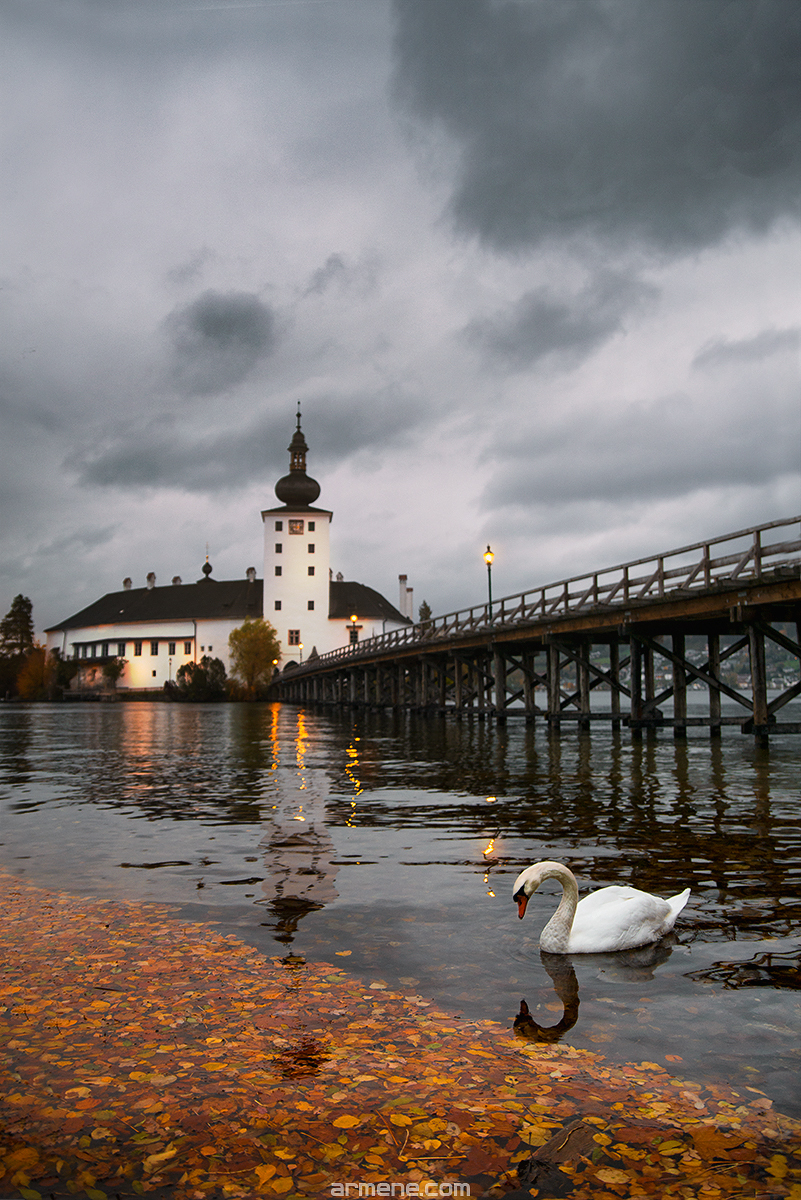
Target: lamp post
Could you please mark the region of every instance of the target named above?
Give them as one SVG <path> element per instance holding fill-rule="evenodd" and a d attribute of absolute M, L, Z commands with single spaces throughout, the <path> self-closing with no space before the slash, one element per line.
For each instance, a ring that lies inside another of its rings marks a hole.
<path fill-rule="evenodd" d="M 355 645 L 358 641 L 357 614 L 351 614 L 350 645 Z"/>
<path fill-rule="evenodd" d="M 300 662 L 302 665 L 303 657 L 303 644 L 302 641 L 299 645 L 300 658 Z"/>
<path fill-rule="evenodd" d="M 489 544 L 486 551 L 483 556 L 485 562 L 487 566 L 488 580 L 488 623 L 492 624 L 493 619 L 492 608 L 492 583 L 491 570 L 494 554 L 491 550 Z"/>

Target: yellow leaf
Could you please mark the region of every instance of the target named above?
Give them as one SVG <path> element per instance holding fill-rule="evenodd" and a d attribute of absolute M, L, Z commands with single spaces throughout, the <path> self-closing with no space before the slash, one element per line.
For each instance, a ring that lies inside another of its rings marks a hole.
<path fill-rule="evenodd" d="M 391 1123 L 400 1126 L 408 1126 L 413 1123 L 412 1118 L 399 1113 L 391 1113 L 389 1119 Z"/>
<path fill-rule="evenodd" d="M 530 1124 L 520 1128 L 519 1135 L 521 1140 L 531 1146 L 538 1147 L 544 1145 L 549 1139 L 551 1135 L 551 1129 L 548 1127 L 544 1128 L 541 1126 Z"/>
<path fill-rule="evenodd" d="M 341 956 L 347 956 L 351 955 L 352 951 L 348 950 L 342 950 L 344 951 L 339 951 L 335 952 L 336 955 Z"/>
<path fill-rule="evenodd" d="M 788 1166 L 786 1158 L 782 1155 L 774 1154 L 771 1158 L 767 1171 L 772 1177 L 778 1180 L 784 1179 L 788 1172 Z"/>
<path fill-rule="evenodd" d="M 176 1147 L 170 1144 L 163 1151 L 149 1155 L 144 1161 L 143 1166 L 145 1171 L 152 1172 L 165 1163 L 176 1156 L 178 1152 Z"/>
<path fill-rule="evenodd" d="M 273 1191 L 280 1194 L 288 1191 L 293 1188 L 294 1184 L 293 1180 L 291 1176 L 283 1176 L 272 1181 L 270 1185 Z"/>
<path fill-rule="evenodd" d="M 261 1164 L 255 1167 L 254 1172 L 258 1178 L 259 1184 L 263 1186 L 276 1172 L 276 1167 L 271 1164 Z"/>
<path fill-rule="evenodd" d="M 229 1064 L 224 1062 L 214 1062 L 210 1063 L 204 1064 L 204 1069 L 208 1071 L 218 1071 L 227 1069 Z"/>
<path fill-rule="evenodd" d="M 80 1086 L 82 1087 L 74 1087 L 69 1089 L 65 1092 L 65 1096 L 76 1098 L 87 1098 L 90 1094 L 90 1089 L 87 1087 Z"/>
<path fill-rule="evenodd" d="M 614 1168 L 604 1168 L 596 1172 L 596 1177 L 604 1183 L 615 1184 L 625 1184 L 630 1182 L 631 1176 L 627 1172 Z"/>
<path fill-rule="evenodd" d="M 284 1161 L 288 1161 L 296 1157 L 296 1152 L 288 1149 L 275 1149 L 273 1152 L 275 1156 Z"/>
<path fill-rule="evenodd" d="M 355 1127 L 361 1123 L 361 1118 L 350 1114 L 343 1114 L 343 1115 L 335 1119 L 332 1123 L 334 1127 L 346 1129 Z"/>

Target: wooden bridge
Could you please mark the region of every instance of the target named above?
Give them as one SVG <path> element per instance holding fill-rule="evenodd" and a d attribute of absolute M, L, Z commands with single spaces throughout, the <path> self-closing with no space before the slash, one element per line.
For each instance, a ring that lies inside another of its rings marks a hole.
<path fill-rule="evenodd" d="M 770 733 L 801 733 L 801 722 L 779 720 L 780 711 L 801 692 L 801 517 L 793 517 L 561 581 L 396 630 L 285 668 L 276 686 L 281 698 L 291 702 L 421 710 L 504 721 L 516 713 L 531 721 L 541 717 L 555 733 L 570 721 L 585 730 L 598 721 L 628 727 L 636 738 L 644 731 L 671 726 L 675 737 L 685 737 L 688 726 L 707 726 L 713 738 L 728 724 L 766 744 Z M 688 689 L 709 693 L 704 715 L 688 715 Z M 785 652 L 784 665 L 772 672 L 765 653 L 772 644 Z M 723 697 L 737 705 L 734 715 L 722 715 Z"/>

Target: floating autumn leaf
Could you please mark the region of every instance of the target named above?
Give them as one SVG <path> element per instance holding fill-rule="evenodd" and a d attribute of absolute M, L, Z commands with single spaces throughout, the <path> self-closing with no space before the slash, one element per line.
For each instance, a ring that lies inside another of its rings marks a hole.
<path fill-rule="evenodd" d="M 344 1129 L 353 1128 L 361 1123 L 361 1118 L 351 1114 L 343 1114 L 335 1119 L 332 1123 L 334 1127 Z"/>
<path fill-rule="evenodd" d="M 613 1184 L 631 1184 L 632 1177 L 628 1172 L 614 1168 L 603 1168 L 595 1171 L 595 1177 L 604 1183 Z"/>

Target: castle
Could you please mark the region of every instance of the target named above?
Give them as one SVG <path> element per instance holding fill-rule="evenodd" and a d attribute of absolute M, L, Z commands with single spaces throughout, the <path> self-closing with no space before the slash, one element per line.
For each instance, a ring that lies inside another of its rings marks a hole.
<path fill-rule="evenodd" d="M 297 424 L 289 448 L 291 469 L 274 486 L 279 505 L 261 512 L 264 532 L 263 578 L 259 581 L 255 567 L 248 568 L 242 579 L 217 581 L 207 559 L 198 582 L 184 585 L 177 575 L 169 586 L 157 587 L 155 574 L 149 574 L 144 588 L 134 588 L 127 578 L 121 591 L 109 593 L 46 632 L 48 649 L 58 649 L 64 659 L 80 660 L 74 690 L 99 689 L 103 684 L 102 667 L 114 658 L 127 660 L 116 689 L 138 691 L 162 689 L 182 665 L 208 656 L 221 659 L 229 672 L 228 636 L 247 619 L 262 617 L 276 629 L 281 646 L 280 666 L 412 623 L 412 594 L 403 575 L 399 576 L 399 608 L 367 585 L 332 577 L 329 534 L 333 512 L 313 506 L 320 493 L 320 484 L 306 473 L 307 448 L 298 411 Z"/>

